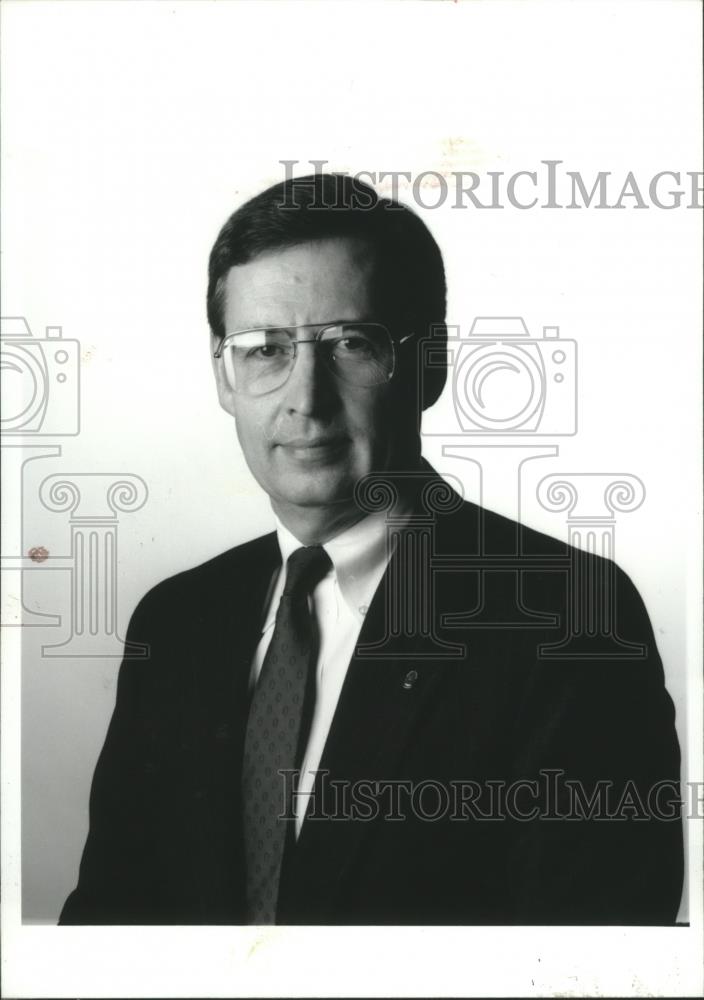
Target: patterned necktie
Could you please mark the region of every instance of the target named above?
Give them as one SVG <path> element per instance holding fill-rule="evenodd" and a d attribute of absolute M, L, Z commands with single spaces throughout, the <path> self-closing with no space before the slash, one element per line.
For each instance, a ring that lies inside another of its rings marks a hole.
<path fill-rule="evenodd" d="M 300 751 L 304 747 L 315 697 L 315 670 L 317 659 L 317 631 L 307 598 L 331 567 L 331 561 L 322 546 L 298 548 L 288 559 L 285 585 L 277 612 L 275 627 L 252 699 L 246 729 L 242 775 L 243 817 L 247 891 L 247 923 L 272 925 L 275 921 L 280 874 L 288 820 L 277 817 L 290 813 L 290 803 L 284 801 L 283 789 L 290 786 L 279 772 L 296 768 Z"/>

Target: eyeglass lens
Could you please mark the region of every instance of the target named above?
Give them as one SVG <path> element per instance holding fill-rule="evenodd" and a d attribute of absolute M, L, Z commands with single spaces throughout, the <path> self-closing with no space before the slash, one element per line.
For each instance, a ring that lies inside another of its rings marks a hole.
<path fill-rule="evenodd" d="M 316 347 L 326 367 L 341 380 L 357 386 L 371 386 L 387 382 L 393 373 L 394 355 L 390 333 L 381 324 L 338 324 L 324 329 L 316 342 Z M 291 329 L 269 329 L 249 331 L 233 335 L 226 342 L 223 353 L 228 376 L 234 389 L 252 395 L 259 395 L 272 391 L 285 383 L 295 363 L 298 345 Z"/>

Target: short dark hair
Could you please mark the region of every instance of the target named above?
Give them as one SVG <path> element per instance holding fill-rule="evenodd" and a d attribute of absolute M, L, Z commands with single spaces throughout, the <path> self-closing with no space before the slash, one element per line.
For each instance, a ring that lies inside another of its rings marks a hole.
<path fill-rule="evenodd" d="M 234 212 L 221 229 L 210 254 L 207 300 L 208 322 L 216 337 L 224 336 L 222 302 L 224 280 L 232 266 L 246 263 L 263 253 L 321 239 L 350 236 L 368 241 L 377 251 L 386 286 L 404 305 L 402 312 L 413 319 L 417 334 L 426 334 L 430 324 L 443 324 L 445 320 L 446 288 L 442 256 L 438 246 L 424 222 L 408 206 L 379 196 L 373 188 L 348 175 L 320 173 L 280 182 L 252 198 Z"/>
<path fill-rule="evenodd" d="M 434 328 L 435 358 L 445 345 L 446 281 L 441 251 L 426 225 L 414 211 L 399 202 L 379 196 L 372 187 L 347 174 L 317 173 L 280 182 L 250 199 L 230 216 L 218 234 L 209 258 L 207 301 L 207 316 L 212 333 L 219 339 L 224 338 L 223 300 L 226 277 L 232 267 L 249 262 L 261 254 L 326 238 L 353 237 L 368 241 L 377 255 L 384 298 L 396 313 L 396 318 L 419 337 L 426 337 Z M 445 380 L 444 367 L 433 371 L 425 406 L 431 405 L 439 395 Z"/>

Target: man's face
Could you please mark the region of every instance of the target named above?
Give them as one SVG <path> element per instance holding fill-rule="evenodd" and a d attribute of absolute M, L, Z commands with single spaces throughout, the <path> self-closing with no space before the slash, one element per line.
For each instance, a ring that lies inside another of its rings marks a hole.
<path fill-rule="evenodd" d="M 234 392 L 227 381 L 222 360 L 214 362 L 221 405 L 235 417 L 238 437 L 250 470 L 278 510 L 289 504 L 298 507 L 326 507 L 350 501 L 356 481 L 370 472 L 398 468 L 417 436 L 417 406 L 399 384 L 398 374 L 387 384 L 365 388 L 341 382 L 326 368 L 312 343 L 299 344 L 296 361 L 285 385 L 267 394 L 254 397 Z M 375 320 L 388 323 L 389 317 L 380 315 L 373 282 L 374 256 L 367 244 L 352 238 L 326 239 L 260 255 L 249 263 L 232 267 L 227 277 L 224 301 L 225 333 L 255 328 L 322 324 L 336 320 Z M 307 340 L 312 331 L 299 331 L 298 338 Z"/>

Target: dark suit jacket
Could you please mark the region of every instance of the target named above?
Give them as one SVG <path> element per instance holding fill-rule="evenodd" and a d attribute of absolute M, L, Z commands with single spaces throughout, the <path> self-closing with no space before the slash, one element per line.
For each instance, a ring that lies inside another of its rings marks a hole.
<path fill-rule="evenodd" d="M 288 839 L 277 914 L 279 923 L 385 924 L 668 923 L 676 918 L 682 883 L 682 825 L 675 802 L 680 763 L 671 702 L 647 614 L 631 581 L 614 566 L 468 503 L 407 529 L 426 538 L 425 556 L 399 545 L 370 609 L 344 684 L 320 767 L 328 777 L 361 791 L 362 805 L 350 819 L 324 805 L 319 777 L 318 806 L 329 818 L 306 819 L 297 844 Z M 244 876 L 240 808 L 240 774 L 248 701 L 248 678 L 267 590 L 281 561 L 273 532 L 161 583 L 141 600 L 130 623 L 127 640 L 150 644 L 150 658 L 122 662 L 115 710 L 95 772 L 90 799 L 90 828 L 78 883 L 62 910 L 61 923 L 237 924 L 244 921 Z M 375 812 L 369 794 L 393 781 L 407 783 L 394 812 L 380 794 Z M 431 611 L 404 628 L 399 589 Z M 584 634 L 603 611 L 612 637 Z M 582 625 L 582 637 L 562 645 L 570 622 Z M 501 790 L 513 786 L 512 806 L 501 808 Z M 581 598 L 568 589 L 570 579 L 583 581 Z"/>

